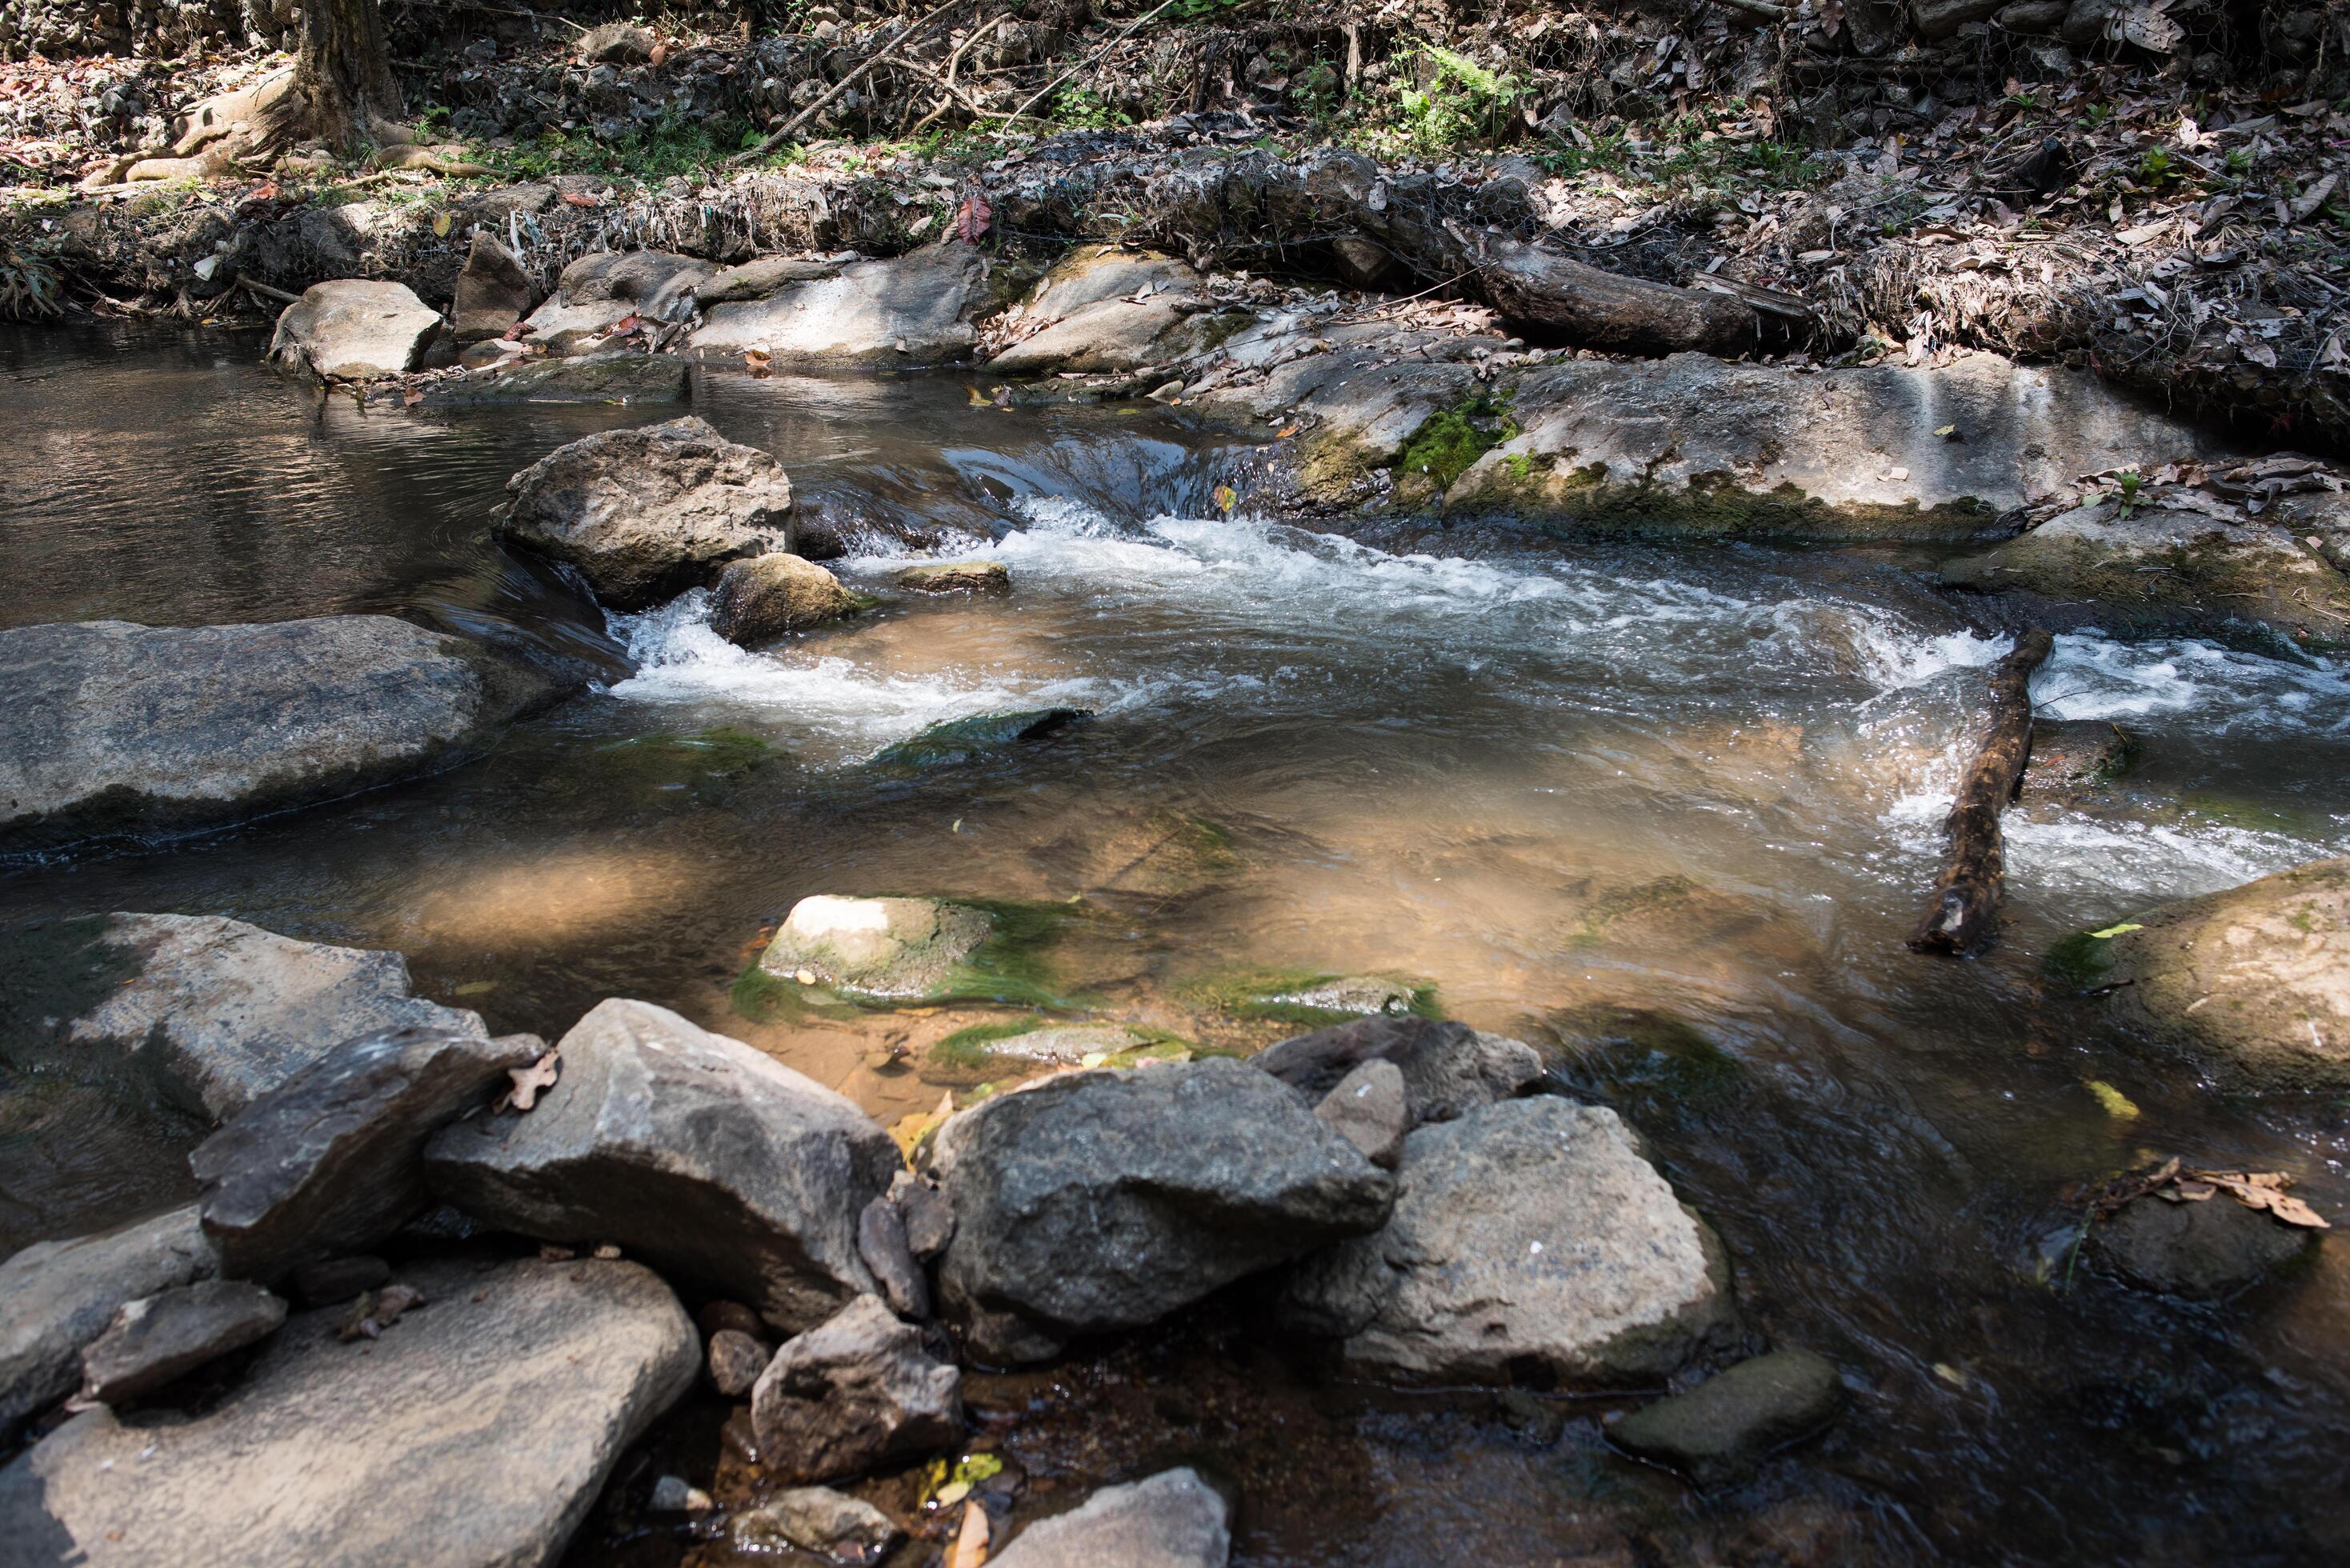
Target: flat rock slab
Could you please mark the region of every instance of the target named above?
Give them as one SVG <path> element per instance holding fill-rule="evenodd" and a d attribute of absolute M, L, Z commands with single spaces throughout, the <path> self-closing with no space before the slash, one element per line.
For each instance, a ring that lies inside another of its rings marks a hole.
<path fill-rule="evenodd" d="M 1331 1241 L 1376 1230 L 1395 1200 L 1395 1180 L 1315 1117 L 1304 1099 L 1269 1076 L 1227 1058 L 1063 1075 L 987 1101 L 951 1119 L 938 1133 L 932 1164 L 954 1209 L 954 1231 L 939 1267 L 943 1306 L 981 1356 L 1001 1362 L 1045 1359 L 1074 1335 L 1140 1327 L 1242 1277 L 1303 1255 Z"/>
<path fill-rule="evenodd" d="M 80 1353 L 105 1331 L 118 1311 L 128 1303 L 213 1276 L 217 1270 L 216 1253 L 202 1232 L 196 1208 L 189 1206 L 96 1235 L 36 1244 L 0 1262 L 0 1440 L 6 1440 L 21 1422 L 70 1395 L 81 1376 Z"/>
<path fill-rule="evenodd" d="M 938 363 L 967 353 L 977 340 L 972 317 L 985 302 L 987 263 L 975 247 L 948 242 L 890 259 L 853 263 L 832 276 L 786 284 L 764 299 L 714 305 L 688 341 L 689 352 L 702 358 L 733 358 L 753 348 L 763 349 L 776 361 Z"/>
<path fill-rule="evenodd" d="M 1609 1439 L 1627 1450 L 1679 1471 L 1704 1485 L 1731 1480 L 1749 1472 L 1762 1457 L 1825 1426 L 1842 1407 L 1845 1390 L 1834 1363 L 1805 1349 L 1788 1349 L 1745 1360 L 1683 1393 L 1660 1400 L 1622 1418 L 1608 1429 Z"/>
<path fill-rule="evenodd" d="M 734 1514 L 728 1521 L 728 1536 L 737 1546 L 769 1550 L 794 1547 L 846 1563 L 877 1563 L 903 1534 L 890 1519 L 870 1504 L 825 1487 L 788 1488 L 755 1507 Z"/>
<path fill-rule="evenodd" d="M 2066 977 L 2104 994 L 2111 1013 L 2238 1086 L 2266 1092 L 2334 1090 L 2350 1085 L 2350 857 L 2314 862 L 2223 891 L 2166 904 L 2106 928 L 2111 936 L 2080 934 L 2059 944 L 2051 960 Z"/>
<path fill-rule="evenodd" d="M 446 1201 L 487 1222 L 550 1242 L 587 1245 L 613 1241 L 671 1274 L 753 1303 L 775 1326 L 796 1333 L 828 1320 L 847 1301 L 877 1289 L 858 1249 L 858 1220 L 903 1163 L 894 1142 L 853 1103 L 741 1042 L 704 1031 L 667 1009 L 618 998 L 599 1004 L 559 1041 L 561 1078 L 526 1112 L 507 1111 L 449 1127 L 426 1147 L 427 1180 Z"/>
<path fill-rule="evenodd" d="M 1410 1133 L 1398 1175 L 1401 1195 L 1385 1229 L 1334 1245 L 1297 1266 L 1284 1301 L 1298 1327 L 1338 1340 L 1345 1366 L 1356 1374 L 1408 1385 L 1509 1384 L 1530 1368 L 1565 1386 L 1617 1386 L 1670 1376 L 1711 1343 L 1733 1317 L 1726 1260 L 1711 1231 L 1680 1203 L 1613 1111 L 1547 1096 L 1491 1105 Z"/>
<path fill-rule="evenodd" d="M 432 1202 L 423 1182 L 422 1151 L 428 1138 L 464 1112 L 487 1108 L 494 1091 L 509 1084 L 508 1073 L 537 1060 L 544 1043 L 531 1034 L 488 1039 L 478 1033 L 409 1027 L 348 1039 L 247 1105 L 192 1154 L 189 1166 L 206 1189 L 202 1202 L 205 1229 L 220 1249 L 224 1271 L 241 1279 L 276 1280 L 306 1261 L 359 1251 L 387 1239 Z"/>
<path fill-rule="evenodd" d="M 588 1509 L 622 1449 L 691 1385 L 698 1360 L 694 1327 L 662 1281 L 633 1262 L 526 1261 L 483 1271 L 469 1262 L 424 1266 L 403 1276 L 427 1298 L 370 1343 L 340 1344 L 333 1311 L 295 1316 L 270 1340 L 241 1383 L 218 1404 L 187 1419 L 122 1419 L 101 1408 L 81 1413 L 0 1471 L 0 1564 L 212 1563 L 448 1565 L 551 1563 Z"/>
<path fill-rule="evenodd" d="M 691 369 L 680 358 L 639 353 L 593 353 L 567 358 L 529 358 L 426 380 L 418 387 L 422 409 L 477 406 L 526 400 L 536 402 L 588 402 L 629 404 L 683 400 L 688 394 Z"/>
<path fill-rule="evenodd" d="M 444 329 L 442 317 L 403 284 L 340 278 L 314 285 L 279 316 L 269 353 L 271 360 L 282 369 L 333 379 L 365 380 L 392 377 L 415 369 Z"/>
<path fill-rule="evenodd" d="M 50 928 L 0 942 L 5 981 L 12 989 L 43 988 L 45 1009 L 61 1021 L 42 1038 L 30 1038 L 35 1019 L 15 1019 L 0 1048 L 20 1061 L 50 1058 L 143 1075 L 163 1097 L 206 1122 L 225 1118 L 318 1059 L 340 1041 L 380 1031 L 415 1027 L 486 1038 L 479 1015 L 415 998 L 402 955 L 302 941 L 221 917 L 120 913 Z"/>
<path fill-rule="evenodd" d="M 993 373 L 1009 376 L 1034 376 L 1066 370 L 1092 373 L 1123 371 L 1177 359 L 1195 346 L 1203 330 L 1190 325 L 1196 319 L 1198 300 L 1156 296 L 1139 301 L 1118 297 L 1090 304 L 996 355 L 986 367 Z"/>
<path fill-rule="evenodd" d="M 805 974 L 827 988 L 880 997 L 920 997 L 941 993 L 961 964 L 979 950 L 993 928 L 991 917 L 983 909 L 945 900 L 899 898 L 868 898 L 815 894 L 797 901 L 759 961 L 766 972 L 787 980 Z"/>
<path fill-rule="evenodd" d="M 513 476 L 506 486 L 512 499 L 499 529 L 506 538 L 579 569 L 600 601 L 620 609 L 640 609 L 711 580 L 727 561 L 793 547 L 791 485 L 779 462 L 763 451 L 728 441 L 704 421 L 691 415 L 661 424 L 598 433 L 570 442 Z"/>
<path fill-rule="evenodd" d="M 1197 289 L 1202 281 L 1198 273 L 1181 261 L 1156 252 L 1122 250 L 1109 245 L 1081 245 L 1046 272 L 1020 307 L 1020 320 L 1026 325 L 1056 323 L 1096 303 Z"/>
<path fill-rule="evenodd" d="M 2284 1224 L 2220 1192 L 2202 1201 L 2173 1203 L 2153 1194 L 2134 1199 L 2093 1231 L 2085 1246 L 2092 1262 L 2134 1287 L 2196 1300 L 2220 1299 L 2238 1293 L 2320 1243 L 2321 1231 Z"/>
<path fill-rule="evenodd" d="M 1168 1470 L 1141 1481 L 1103 1489 L 1074 1511 L 1027 1525 L 992 1561 L 995 1568 L 1224 1568 L 1230 1554 L 1229 1510 L 1223 1499 L 1191 1469 Z"/>
<path fill-rule="evenodd" d="M 114 1405 L 161 1389 L 185 1374 L 266 1336 L 285 1321 L 286 1303 L 262 1286 L 241 1281 L 209 1279 L 124 1304 L 102 1335 L 84 1349 L 82 1397 Z"/>
<path fill-rule="evenodd" d="M 63 843 L 109 832 L 147 833 L 221 826 L 439 770 L 481 750 L 505 722 L 553 696 L 552 684 L 468 642 L 385 616 L 352 615 L 248 625 L 159 628 L 115 621 L 37 625 L 0 631 L 0 705 L 11 718 L 0 733 L 0 850 Z"/>

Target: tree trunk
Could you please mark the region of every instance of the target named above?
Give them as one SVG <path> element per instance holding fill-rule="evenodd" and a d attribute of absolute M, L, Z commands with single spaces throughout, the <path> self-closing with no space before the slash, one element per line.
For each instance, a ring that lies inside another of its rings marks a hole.
<path fill-rule="evenodd" d="M 1959 955 L 1973 950 L 1989 937 L 1999 909 L 2003 889 L 2003 843 L 2000 816 L 2020 788 L 2031 750 L 2033 713 L 2028 687 L 2031 675 L 2052 651 L 2051 633 L 2033 627 L 2019 635 L 2014 649 L 1997 664 L 1991 677 L 1992 715 L 1988 732 L 1962 780 L 1946 823 L 1950 851 L 1931 904 L 1908 945 L 1915 951 Z"/>
<path fill-rule="evenodd" d="M 375 142 L 377 121 L 396 123 L 403 116 L 401 95 L 390 64 L 378 0 L 305 0 L 296 67 L 296 96 L 307 120 L 307 133 L 347 152 Z"/>

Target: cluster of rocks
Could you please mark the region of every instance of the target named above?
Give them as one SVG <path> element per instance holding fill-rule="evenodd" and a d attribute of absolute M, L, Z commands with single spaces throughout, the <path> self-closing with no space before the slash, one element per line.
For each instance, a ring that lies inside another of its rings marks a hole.
<path fill-rule="evenodd" d="M 1139 1329 L 1245 1281 L 1283 1323 L 1354 1374 L 1402 1384 L 1652 1386 L 1731 1348 L 1736 1311 L 1719 1241 L 1674 1195 L 1615 1113 L 1545 1094 L 1539 1055 L 1522 1043 L 1410 1015 L 1367 1018 L 1293 1040 L 1259 1056 L 1065 1073 L 984 1099 L 944 1121 L 908 1158 L 857 1106 L 746 1045 L 644 1002 L 605 1001 L 551 1046 L 411 996 L 398 956 L 301 944 L 228 919 L 120 914 L 24 950 L 59 1001 L 40 1051 L 110 1056 L 218 1125 L 188 1152 L 194 1202 L 99 1234 L 38 1245 L 0 1263 L 0 1424 L 35 1439 L 0 1474 L 0 1523 L 99 1563 L 225 1548 L 303 1560 L 547 1561 L 562 1547 L 628 1445 L 701 1376 L 738 1401 L 761 1469 L 793 1489 L 728 1522 L 738 1541 L 879 1550 L 898 1523 L 824 1487 L 959 1447 L 967 1436 L 959 1358 L 996 1366 L 1045 1361 L 1086 1338 Z M 1222 1563 L 1229 1542 L 1224 1500 L 1187 1470 L 1111 1490 L 1015 1538 L 1002 1562 L 1097 1562 L 1140 1532 L 1184 1543 L 1151 1562 Z M 1670 1433 L 1626 1447 L 1694 1473 L 1751 1459 L 1817 1426 L 1834 1403 L 1809 1366 L 1696 1391 L 1745 1411 L 1752 1439 L 1709 1458 Z M 778 941 L 885 985 L 942 951 L 858 950 L 858 920 L 817 912 Z M 541 1245 L 437 1241 L 464 1230 Z M 465 1218 L 417 1228 L 440 1205 Z"/>

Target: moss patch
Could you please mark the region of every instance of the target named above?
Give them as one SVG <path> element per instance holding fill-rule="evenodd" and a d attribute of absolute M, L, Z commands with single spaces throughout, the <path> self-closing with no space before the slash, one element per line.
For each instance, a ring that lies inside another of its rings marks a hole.
<path fill-rule="evenodd" d="M 2114 966 L 2112 940 L 2118 931 L 2113 927 L 2103 932 L 2081 931 L 2062 939 L 2052 947 L 2044 961 L 2045 970 L 2052 978 L 2081 992 L 2100 989 Z"/>
<path fill-rule="evenodd" d="M 1065 990 L 1051 961 L 1051 951 L 1071 923 L 1083 916 L 1083 906 L 962 899 L 954 900 L 989 914 L 993 924 L 988 938 L 951 973 L 937 1001 L 980 1001 L 1055 1011 L 1078 1010 L 1096 1000 Z"/>
<path fill-rule="evenodd" d="M 884 749 L 872 759 L 872 765 L 879 768 L 918 770 L 969 763 L 1024 742 L 1043 739 L 1092 717 L 1090 710 L 1054 708 L 975 715 L 929 726 L 916 735 Z"/>
<path fill-rule="evenodd" d="M 1377 1014 L 1371 1010 L 1329 1004 L 1322 996 L 1337 989 L 1376 981 L 1395 993 L 1390 1004 L 1380 1011 L 1437 1019 L 1443 1017 L 1435 984 L 1405 977 L 1368 976 L 1296 969 L 1241 968 L 1217 971 L 1191 982 L 1182 992 L 1188 1001 L 1236 1020 L 1270 1022 L 1309 1028 L 1324 1027 Z"/>
<path fill-rule="evenodd" d="M 1032 1015 L 1024 1018 L 974 1024 L 956 1031 L 936 1043 L 928 1053 L 932 1064 L 959 1072 L 984 1071 L 993 1061 L 993 1044 L 1034 1033 L 1047 1022 L 1041 1016 Z"/>
<path fill-rule="evenodd" d="M 1423 478 L 1440 496 L 1486 452 L 1517 435 L 1517 427 L 1507 412 L 1507 394 L 1481 394 L 1439 412 L 1425 421 L 1405 444 L 1394 466 L 1398 474 Z"/>

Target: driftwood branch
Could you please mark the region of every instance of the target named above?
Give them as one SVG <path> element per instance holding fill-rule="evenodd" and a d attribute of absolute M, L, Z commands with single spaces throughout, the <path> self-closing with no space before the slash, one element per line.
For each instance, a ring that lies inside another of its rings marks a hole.
<path fill-rule="evenodd" d="M 1946 823 L 1949 844 L 1947 858 L 1930 906 L 1908 946 L 1918 952 L 1965 954 L 1989 938 L 2002 901 L 2003 878 L 2002 811 L 2020 790 L 2032 743 L 2033 712 L 2028 689 L 2031 674 L 2049 657 L 2054 642 L 2049 631 L 2033 627 L 2019 635 L 2014 649 L 1995 665 L 1991 678 L 1991 719 L 1987 733 L 1962 779 Z"/>
<path fill-rule="evenodd" d="M 971 0 L 948 0 L 901 27 L 874 51 L 866 60 L 790 119 L 751 148 L 729 160 L 731 164 L 741 165 L 763 157 L 793 137 L 806 124 L 864 78 L 896 50 L 911 42 L 941 16 L 971 2 Z"/>
<path fill-rule="evenodd" d="M 1690 350 L 1732 354 L 1757 347 L 1760 333 L 1753 306 L 1730 293 L 1684 288 L 1608 272 L 1510 238 L 1487 243 L 1479 276 L 1487 298 L 1518 329 L 1586 347 L 1657 355 Z"/>

